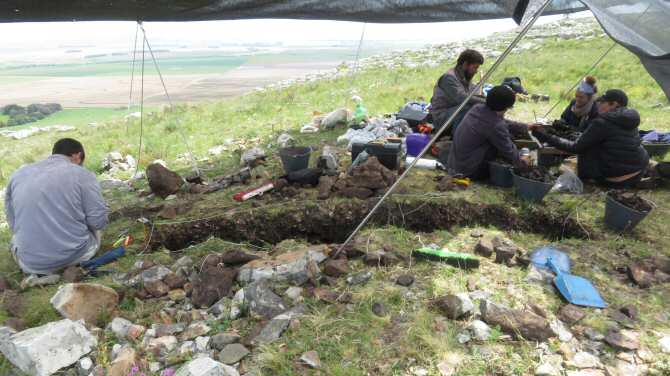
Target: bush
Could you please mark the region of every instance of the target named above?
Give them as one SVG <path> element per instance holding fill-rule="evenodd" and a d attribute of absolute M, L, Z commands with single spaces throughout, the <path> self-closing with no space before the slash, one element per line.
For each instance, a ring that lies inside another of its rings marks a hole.
<path fill-rule="evenodd" d="M 26 113 L 26 109 L 23 107 L 15 104 L 11 104 L 4 107 L 2 113 L 11 117 L 14 117 L 19 115 L 23 115 Z"/>

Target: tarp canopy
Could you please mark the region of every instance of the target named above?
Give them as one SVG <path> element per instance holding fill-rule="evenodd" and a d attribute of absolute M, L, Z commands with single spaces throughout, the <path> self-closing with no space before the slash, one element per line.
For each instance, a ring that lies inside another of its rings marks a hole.
<path fill-rule="evenodd" d="M 262 18 L 320 19 L 386 23 L 457 21 L 512 18 L 519 2 L 523 9 L 528 1 L 508 0 L 468 0 L 283 0 L 79 0 L 8 0 L 0 2 L 0 22 L 119 20 L 172 21 L 224 20 Z M 584 6 L 574 1 L 559 0 L 547 11 L 553 13 L 569 11 Z"/>
<path fill-rule="evenodd" d="M 163 21 L 231 20 L 236 19 L 265 18 L 316 19 L 395 23 L 479 20 L 512 17 L 519 23 L 544 0 L 363 0 L 187 0 L 0 0 L 0 22 L 122 20 Z M 546 14 L 568 13 L 583 10 L 588 7 L 611 37 L 639 56 L 644 66 L 657 81 L 670 100 L 670 12 L 670 0 L 553 0 Z"/>

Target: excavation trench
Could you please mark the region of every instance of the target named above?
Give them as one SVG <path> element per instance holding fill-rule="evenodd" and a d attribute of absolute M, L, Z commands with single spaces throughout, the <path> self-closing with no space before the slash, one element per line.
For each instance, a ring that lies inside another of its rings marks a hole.
<path fill-rule="evenodd" d="M 203 241 L 212 236 L 236 242 L 256 242 L 261 241 L 273 244 L 286 239 L 304 239 L 313 243 L 341 243 L 364 217 L 374 204 L 374 200 L 362 201 L 355 200 L 339 202 L 314 202 L 292 203 L 282 206 L 263 207 L 223 213 L 212 219 L 212 212 L 209 219 L 186 221 L 182 223 L 156 224 L 151 241 L 151 249 L 162 247 L 175 251 Z M 371 221 L 372 226 L 392 225 L 419 232 L 430 232 L 460 226 L 494 226 L 502 230 L 537 233 L 553 240 L 566 237 L 587 238 L 591 231 L 564 213 L 552 212 L 545 208 L 527 207 L 516 213 L 507 206 L 474 203 L 462 199 L 458 200 L 432 200 L 390 201 L 382 205 Z"/>

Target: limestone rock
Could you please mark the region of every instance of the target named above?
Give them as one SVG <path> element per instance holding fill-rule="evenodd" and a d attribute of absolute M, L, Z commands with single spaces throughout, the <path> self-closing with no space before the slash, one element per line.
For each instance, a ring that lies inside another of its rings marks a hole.
<path fill-rule="evenodd" d="M 499 325 L 505 333 L 515 336 L 520 336 L 526 339 L 540 341 L 545 341 L 554 335 L 548 321 L 540 316 L 530 311 L 514 310 L 484 299 L 480 304 L 480 310 L 482 315 L 483 321 L 490 325 Z"/>
<path fill-rule="evenodd" d="M 323 273 L 331 277 L 337 278 L 347 274 L 349 271 L 348 263 L 346 258 L 342 258 L 338 259 L 325 261 Z"/>
<path fill-rule="evenodd" d="M 267 319 L 269 319 L 278 315 L 286 310 L 287 306 L 283 299 L 273 292 L 266 281 L 258 281 L 260 282 L 255 282 L 244 288 L 244 301 L 249 310 L 249 312 L 252 316 Z"/>
<path fill-rule="evenodd" d="M 432 303 L 444 314 L 451 320 L 458 319 L 472 312 L 474 308 L 474 306 L 467 293 L 462 293 L 460 294 L 450 294 L 435 299 Z"/>
<path fill-rule="evenodd" d="M 45 376 L 50 375 L 62 368 L 71 366 L 97 346 L 97 340 L 87 331 L 82 322 L 65 319 L 9 335 L 0 335 L 0 349 L 7 360 L 26 373 L 35 376 Z"/>
<path fill-rule="evenodd" d="M 321 368 L 321 364 L 319 356 L 317 352 L 315 351 L 309 351 L 304 353 L 303 353 L 301 357 L 300 356 L 300 361 L 309 367 L 314 369 L 318 369 Z"/>
<path fill-rule="evenodd" d="M 219 360 L 225 364 L 232 365 L 240 361 L 250 353 L 248 349 L 242 345 L 238 343 L 234 343 L 225 346 L 219 355 Z"/>
<path fill-rule="evenodd" d="M 228 265 L 235 266 L 242 265 L 254 260 L 260 259 L 260 257 L 256 255 L 251 254 L 236 250 L 221 254 L 220 261 Z"/>
<path fill-rule="evenodd" d="M 586 315 L 583 309 L 577 306 L 570 304 L 568 304 L 561 307 L 558 312 L 558 317 L 563 321 L 569 325 L 573 325 L 583 319 Z"/>
<path fill-rule="evenodd" d="M 210 342 L 212 347 L 218 350 L 222 350 L 227 345 L 239 342 L 241 337 L 237 333 L 227 332 L 219 333 L 211 337 L 211 341 Z"/>
<path fill-rule="evenodd" d="M 628 351 L 637 350 L 640 346 L 639 333 L 628 330 L 623 330 L 619 331 L 613 331 L 606 335 L 604 339 L 606 343 L 615 348 L 621 350 Z"/>
<path fill-rule="evenodd" d="M 184 365 L 176 372 L 175 376 L 239 376 L 239 372 L 235 368 L 215 361 L 208 357 L 203 357 L 192 360 Z"/>
<path fill-rule="evenodd" d="M 158 163 L 153 163 L 147 167 L 146 173 L 151 191 L 164 199 L 168 196 L 178 192 L 184 182 L 183 178 L 181 176 Z"/>
<path fill-rule="evenodd" d="M 101 314 L 109 314 L 114 312 L 117 308 L 119 297 L 115 290 L 99 284 L 87 283 L 70 283 L 61 286 L 50 301 L 54 308 L 67 319 L 76 320 L 82 319 L 89 324 L 95 324 Z"/>
<path fill-rule="evenodd" d="M 147 292 L 153 296 L 157 298 L 164 296 L 168 293 L 170 289 L 168 285 L 162 281 L 158 280 L 156 281 L 152 281 L 145 284 L 144 287 Z"/>
<path fill-rule="evenodd" d="M 191 297 L 193 304 L 198 307 L 207 308 L 222 298 L 229 295 L 237 274 L 236 270 L 220 266 L 206 267 L 194 282 Z"/>
<path fill-rule="evenodd" d="M 399 285 L 407 287 L 413 284 L 414 282 L 414 276 L 410 274 L 404 274 L 397 277 L 396 282 Z"/>
<path fill-rule="evenodd" d="M 138 361 L 136 351 L 131 347 L 124 347 L 113 361 L 111 364 L 109 371 L 109 376 L 127 376 Z"/>
<path fill-rule="evenodd" d="M 273 342 L 279 338 L 288 327 L 292 319 L 299 317 L 304 314 L 305 308 L 304 306 L 297 306 L 275 317 L 264 326 L 258 335 L 253 338 L 252 343 L 255 346 Z"/>
<path fill-rule="evenodd" d="M 299 285 L 303 284 L 309 280 L 310 274 L 309 266 L 312 262 L 319 264 L 327 258 L 325 248 L 321 246 L 314 246 L 308 248 L 284 253 L 279 255 L 272 259 L 264 260 L 254 260 L 246 264 L 239 269 L 238 280 L 241 284 L 246 284 L 265 279 L 276 281 L 287 281 Z"/>

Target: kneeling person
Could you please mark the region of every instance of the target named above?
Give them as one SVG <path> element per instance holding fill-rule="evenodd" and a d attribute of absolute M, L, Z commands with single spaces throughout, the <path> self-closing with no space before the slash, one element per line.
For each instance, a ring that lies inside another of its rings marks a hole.
<path fill-rule="evenodd" d="M 13 234 L 11 250 L 20 268 L 27 274 L 53 274 L 64 268 L 89 260 L 95 255 L 100 245 L 100 232 L 108 223 L 108 210 L 95 175 L 81 166 L 85 158 L 85 153 L 82 144 L 75 140 L 66 138 L 58 141 L 54 145 L 52 155 L 45 160 L 22 167 L 13 174 L 6 190 L 5 209 L 8 223 Z"/>
<path fill-rule="evenodd" d="M 592 120 L 584 133 L 575 141 L 570 141 L 553 135 L 549 135 L 541 131 L 538 126 L 531 126 L 534 130 L 533 134 L 540 140 L 561 150 L 577 154 L 577 173 L 580 178 L 586 180 L 592 179 L 601 184 L 615 188 L 622 188 L 634 186 L 642 177 L 649 161 L 648 154 L 641 144 L 638 127 L 640 123 L 640 117 L 637 111 L 628 107 L 628 98 L 624 91 L 617 89 L 613 89 L 608 91 L 597 100 L 598 116 Z"/>
<path fill-rule="evenodd" d="M 504 119 L 505 112 L 514 106 L 516 94 L 508 86 L 497 86 L 490 90 L 486 99 L 486 103 L 475 105 L 467 114 L 455 132 L 452 144 L 449 150 L 448 169 L 450 175 L 462 175 L 474 179 L 484 179 L 488 177 L 488 162 L 500 157 L 516 167 L 524 168 L 528 164 L 521 157 L 509 133 L 528 133 L 528 125 L 510 121 Z"/>

